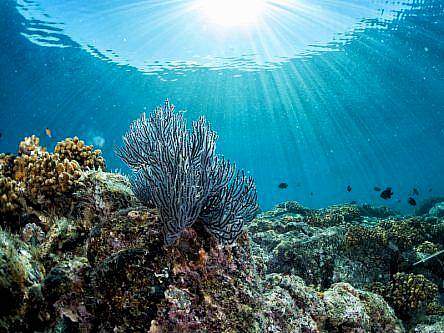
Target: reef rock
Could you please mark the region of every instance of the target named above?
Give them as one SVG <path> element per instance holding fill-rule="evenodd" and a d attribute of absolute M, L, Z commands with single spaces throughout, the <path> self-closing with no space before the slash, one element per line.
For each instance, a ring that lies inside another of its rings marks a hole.
<path fill-rule="evenodd" d="M 437 203 L 430 209 L 429 214 L 429 215 L 437 217 L 444 217 L 444 201 L 442 202 Z"/>

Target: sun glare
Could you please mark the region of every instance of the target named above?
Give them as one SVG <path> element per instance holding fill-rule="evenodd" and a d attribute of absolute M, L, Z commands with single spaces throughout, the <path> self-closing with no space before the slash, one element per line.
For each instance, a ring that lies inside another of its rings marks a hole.
<path fill-rule="evenodd" d="M 225 26 L 229 26 L 250 25 L 258 21 L 265 7 L 265 0 L 198 0 L 198 6 L 199 8 L 210 22 Z"/>

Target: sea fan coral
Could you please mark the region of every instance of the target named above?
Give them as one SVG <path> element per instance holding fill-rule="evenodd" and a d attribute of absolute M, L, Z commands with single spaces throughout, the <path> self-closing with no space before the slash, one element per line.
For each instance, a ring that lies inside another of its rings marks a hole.
<path fill-rule="evenodd" d="M 253 219 L 257 210 L 255 182 L 251 177 L 246 177 L 243 172 L 236 171 L 234 166 L 230 162 L 216 156 L 215 147 L 217 136 L 203 116 L 193 123 L 191 131 L 187 129 L 185 120 L 181 113 L 174 112 L 174 106 L 167 100 L 163 107 L 157 107 L 148 119 L 145 114 L 131 124 L 130 129 L 123 138 L 125 145 L 116 152 L 136 173 L 135 192 L 142 202 L 151 202 L 159 209 L 163 226 L 165 244 L 171 244 L 179 237 L 184 229 L 191 226 L 198 220 L 202 221 L 205 229 L 221 243 L 233 243 L 242 231 L 243 225 Z"/>

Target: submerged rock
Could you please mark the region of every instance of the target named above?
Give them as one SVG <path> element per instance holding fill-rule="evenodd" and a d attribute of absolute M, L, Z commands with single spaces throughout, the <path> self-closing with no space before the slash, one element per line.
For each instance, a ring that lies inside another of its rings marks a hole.
<path fill-rule="evenodd" d="M 42 282 L 44 275 L 44 269 L 36 259 L 33 252 L 32 248 L 7 232 L 0 229 L 0 331 L 21 330 L 27 327 L 28 323 L 31 319 L 33 309 L 41 300 L 38 294 L 38 286 Z"/>
<path fill-rule="evenodd" d="M 436 203 L 429 211 L 429 215 L 431 216 L 440 217 L 444 217 L 444 201 L 442 202 Z"/>

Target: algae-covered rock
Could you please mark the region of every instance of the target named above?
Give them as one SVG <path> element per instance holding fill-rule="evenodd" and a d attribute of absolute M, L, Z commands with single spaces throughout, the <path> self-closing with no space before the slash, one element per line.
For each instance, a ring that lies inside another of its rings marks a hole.
<path fill-rule="evenodd" d="M 120 209 L 128 209 L 137 206 L 139 203 L 131 189 L 131 185 L 127 177 L 117 173 L 109 173 L 99 170 L 90 170 L 83 173 L 81 180 L 83 186 L 73 195 L 79 203 L 77 210 L 80 214 L 85 214 L 85 212 L 81 212 L 82 209 L 88 210 L 90 214 L 95 214 L 100 217 Z"/>
<path fill-rule="evenodd" d="M 383 298 L 375 294 L 359 290 L 346 283 L 339 283 L 324 291 L 317 291 L 313 288 L 306 285 L 302 279 L 293 275 L 285 275 L 273 273 L 267 276 L 264 282 L 262 296 L 264 300 L 263 311 L 265 319 L 264 332 L 400 332 L 404 332 L 403 325 L 396 317 L 393 311 Z"/>
<path fill-rule="evenodd" d="M 322 299 L 316 290 L 305 285 L 304 281 L 300 277 L 293 275 L 285 275 L 273 273 L 266 276 L 264 283 L 262 296 L 264 300 L 263 312 L 265 324 L 264 332 L 320 332 L 324 331 L 324 325 L 326 317 L 325 307 Z"/>
<path fill-rule="evenodd" d="M 34 304 L 29 303 L 33 300 L 32 294 L 34 295 L 33 288 L 42 281 L 44 273 L 42 266 L 37 262 L 33 256 L 32 249 L 16 237 L 0 229 L 0 327 L 0 331 L 9 331 L 11 327 L 24 328 L 28 326 L 27 319 Z"/>
<path fill-rule="evenodd" d="M 436 203 L 429 211 L 429 215 L 437 217 L 444 217 L 444 201 L 442 202 Z"/>
<path fill-rule="evenodd" d="M 323 298 L 327 315 L 326 326 L 327 331 L 332 332 L 404 332 L 402 324 L 396 317 L 393 311 L 380 296 L 368 292 L 357 290 L 347 283 L 337 283 L 324 292 Z"/>
<path fill-rule="evenodd" d="M 440 333 L 444 332 L 444 317 L 442 317 L 439 321 L 432 323 L 419 324 L 410 331 L 413 333 Z"/>

